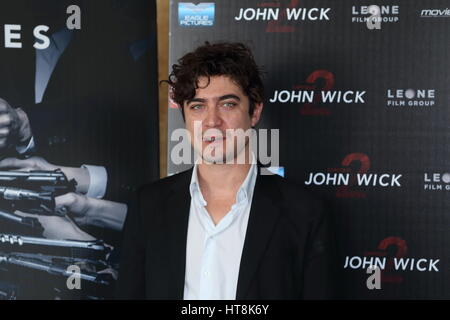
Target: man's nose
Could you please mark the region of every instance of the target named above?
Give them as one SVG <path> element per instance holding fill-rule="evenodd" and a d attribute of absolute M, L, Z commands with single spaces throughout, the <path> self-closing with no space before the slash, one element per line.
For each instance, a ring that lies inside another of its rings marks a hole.
<path fill-rule="evenodd" d="M 214 106 L 210 106 L 212 107 L 207 108 L 207 111 L 206 116 L 204 120 L 204 125 L 207 127 L 217 127 L 221 125 L 222 121 L 222 120 L 218 111 L 216 107 Z"/>

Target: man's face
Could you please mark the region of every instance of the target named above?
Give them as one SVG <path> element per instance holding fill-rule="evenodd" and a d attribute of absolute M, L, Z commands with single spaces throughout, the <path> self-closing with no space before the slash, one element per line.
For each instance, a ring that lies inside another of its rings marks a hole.
<path fill-rule="evenodd" d="M 239 86 L 226 76 L 210 77 L 210 84 L 208 85 L 208 78 L 202 76 L 198 80 L 198 88 L 194 98 L 184 102 L 184 110 L 186 125 L 191 137 L 191 142 L 194 146 L 195 151 L 201 155 L 203 160 L 208 163 L 223 163 L 226 161 L 234 160 L 245 148 L 248 143 L 248 139 L 240 139 L 232 135 L 236 133 L 236 129 L 241 129 L 245 131 L 256 125 L 259 120 L 262 109 L 262 103 L 256 104 L 254 110 L 253 115 L 249 115 L 249 99 Z M 238 133 L 241 137 L 243 133 Z M 232 142 L 234 147 L 230 147 Z"/>

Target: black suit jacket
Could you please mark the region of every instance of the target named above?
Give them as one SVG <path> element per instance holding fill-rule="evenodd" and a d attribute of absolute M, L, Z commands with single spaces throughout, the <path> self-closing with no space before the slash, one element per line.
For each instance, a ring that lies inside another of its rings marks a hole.
<path fill-rule="evenodd" d="M 258 175 L 256 182 L 240 267 L 237 290 L 237 299 L 324 299 L 333 297 L 332 273 L 334 257 L 327 219 L 322 204 L 301 188 L 289 183 L 279 176 Z M 125 226 L 117 296 L 124 299 L 183 299 L 185 275 L 186 247 L 190 201 L 189 185 L 192 173 L 191 169 L 184 172 L 142 187 L 137 195 L 136 204 L 129 212 Z"/>

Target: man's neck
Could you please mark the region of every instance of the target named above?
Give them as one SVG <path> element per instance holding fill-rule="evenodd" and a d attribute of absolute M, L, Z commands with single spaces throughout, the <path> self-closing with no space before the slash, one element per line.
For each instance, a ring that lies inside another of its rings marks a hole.
<path fill-rule="evenodd" d="M 238 155 L 233 162 L 229 163 L 214 164 L 202 162 L 198 163 L 197 176 L 202 194 L 217 197 L 226 197 L 235 196 L 239 188 L 244 181 L 255 158 L 248 145 Z"/>
<path fill-rule="evenodd" d="M 251 165 L 250 163 L 242 164 L 212 164 L 202 163 L 198 165 L 198 171 L 197 171 L 199 183 L 202 192 L 212 195 L 216 195 L 220 193 L 224 195 L 235 194 L 244 181 L 247 175 Z"/>
<path fill-rule="evenodd" d="M 233 204 L 236 200 L 236 195 L 240 187 L 244 181 L 249 171 L 251 164 L 207 164 L 203 163 L 198 165 L 197 175 L 200 189 L 204 198 L 207 202 L 206 209 L 211 217 L 216 226 L 226 214 L 230 211 Z"/>
<path fill-rule="evenodd" d="M 198 163 L 197 172 L 197 177 L 200 189 L 203 196 L 207 203 L 206 208 L 216 226 L 222 218 L 230 211 L 233 204 L 237 201 L 236 196 L 239 189 L 245 180 L 251 167 L 252 163 L 255 158 L 253 154 L 249 152 L 249 148 L 245 148 L 243 152 L 239 154 L 233 163 L 215 164 L 211 164 L 202 162 Z"/>

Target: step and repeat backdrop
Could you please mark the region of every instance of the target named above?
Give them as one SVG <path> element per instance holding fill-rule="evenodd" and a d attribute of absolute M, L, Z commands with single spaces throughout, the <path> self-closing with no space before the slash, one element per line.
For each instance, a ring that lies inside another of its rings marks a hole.
<path fill-rule="evenodd" d="M 391 1 L 329 0 L 260 0 L 190 2 L 171 1 L 170 42 L 170 66 L 182 55 L 207 41 L 240 41 L 250 46 L 258 63 L 265 69 L 266 96 L 262 120 L 258 128 L 279 128 L 280 165 L 284 170 L 284 178 L 294 180 L 319 195 L 328 203 L 335 227 L 338 255 L 336 279 L 339 284 L 339 297 L 345 299 L 450 299 L 450 96 L 449 92 L 450 80 L 450 1 L 424 1 L 402 0 Z M 171 132 L 184 126 L 180 111 L 174 103 L 169 105 L 169 175 L 184 170 L 188 167 L 171 162 L 170 155 L 178 140 L 171 141 Z M 368 279 L 376 274 L 366 272 L 371 264 L 379 268 L 380 277 Z"/>
<path fill-rule="evenodd" d="M 91 0 L 16 0 L 0 2 L 0 11 L 0 299 L 100 299 L 113 297 L 119 267 L 121 232 L 131 194 L 142 183 L 159 178 L 156 45 L 156 9 L 153 1 Z"/>

